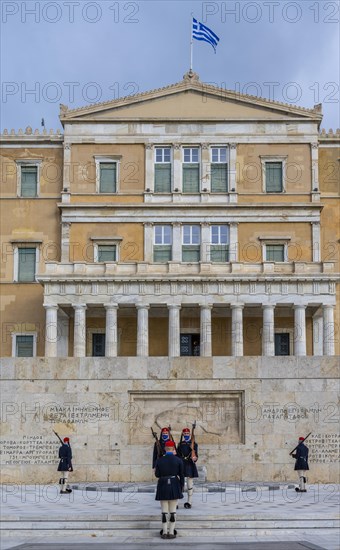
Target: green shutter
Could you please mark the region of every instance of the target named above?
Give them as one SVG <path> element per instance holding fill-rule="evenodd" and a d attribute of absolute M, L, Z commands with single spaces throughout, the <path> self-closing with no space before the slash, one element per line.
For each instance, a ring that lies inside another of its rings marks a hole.
<path fill-rule="evenodd" d="M 153 261 L 159 263 L 164 263 L 172 260 L 172 249 L 171 245 L 155 245 L 153 251 Z"/>
<path fill-rule="evenodd" d="M 160 164 L 155 164 L 155 172 L 154 191 L 158 193 L 171 193 L 171 165 L 172 164 L 168 163 Z"/>
<path fill-rule="evenodd" d="M 37 197 L 37 189 L 38 167 L 36 166 L 21 166 L 21 197 Z"/>
<path fill-rule="evenodd" d="M 116 193 L 116 163 L 100 163 L 100 193 Z"/>
<path fill-rule="evenodd" d="M 278 192 L 282 192 L 283 188 L 282 171 L 282 162 L 266 162 L 265 166 L 266 172 L 266 192 L 276 193 Z"/>
<path fill-rule="evenodd" d="M 19 335 L 17 336 L 16 337 L 16 356 L 19 357 L 33 357 L 33 336 L 31 335 Z"/>
<path fill-rule="evenodd" d="M 105 245 L 101 246 L 98 246 L 98 262 L 112 262 L 116 261 L 116 245 Z"/>
<path fill-rule="evenodd" d="M 188 193 L 198 193 L 200 189 L 199 188 L 199 164 L 196 163 L 192 164 L 188 163 L 183 165 L 183 192 Z"/>
<path fill-rule="evenodd" d="M 36 258 L 36 248 L 18 248 L 18 282 L 35 282 Z"/>
<path fill-rule="evenodd" d="M 266 261 L 279 262 L 284 262 L 284 245 L 266 245 Z"/>
<path fill-rule="evenodd" d="M 213 262 L 228 262 L 229 260 L 229 249 L 228 245 L 211 245 L 210 254 L 210 261 Z"/>
<path fill-rule="evenodd" d="M 189 263 L 195 262 L 199 262 L 200 260 L 200 245 L 183 245 L 182 250 L 182 261 L 185 262 L 191 262 Z"/>
<path fill-rule="evenodd" d="M 227 164 L 211 164 L 211 192 L 215 193 L 222 192 L 228 192 L 228 175 Z"/>

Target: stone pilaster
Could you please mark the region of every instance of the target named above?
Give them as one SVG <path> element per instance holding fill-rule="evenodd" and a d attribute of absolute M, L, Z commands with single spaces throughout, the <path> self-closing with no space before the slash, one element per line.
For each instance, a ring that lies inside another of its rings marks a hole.
<path fill-rule="evenodd" d="M 173 188 L 174 192 L 177 189 L 181 194 L 183 185 L 182 180 L 183 182 L 182 171 L 182 149 L 180 144 L 174 144 L 173 149 Z"/>
<path fill-rule="evenodd" d="M 61 261 L 62 263 L 66 263 L 70 262 L 70 256 L 69 258 L 70 250 L 70 231 L 71 223 L 67 222 L 62 222 L 61 225 Z"/>
<path fill-rule="evenodd" d="M 177 262 L 181 262 L 182 260 L 182 241 L 181 224 L 179 223 L 174 223 L 172 227 L 173 227 L 173 234 L 172 255 L 172 261 Z"/>
<path fill-rule="evenodd" d="M 229 228 L 229 261 L 232 262 L 237 262 L 238 260 L 238 223 L 234 222 L 231 222 Z"/>
<path fill-rule="evenodd" d="M 311 227 L 312 225 L 312 261 L 315 262 L 320 262 L 321 260 L 321 239 L 320 222 L 312 222 Z"/>
<path fill-rule="evenodd" d="M 152 263 L 153 261 L 153 256 L 154 234 L 154 227 L 152 223 L 146 222 L 148 223 L 144 223 L 144 262 Z"/>
<path fill-rule="evenodd" d="M 209 262 L 210 260 L 211 238 L 211 228 L 210 224 L 206 223 L 202 223 L 201 226 L 201 261 L 205 262 Z"/>
<path fill-rule="evenodd" d="M 155 171 L 154 167 L 155 165 L 155 161 L 154 154 L 155 156 L 154 146 L 151 144 L 146 144 L 145 149 L 145 190 L 149 189 L 150 193 L 154 191 L 154 185 Z"/>

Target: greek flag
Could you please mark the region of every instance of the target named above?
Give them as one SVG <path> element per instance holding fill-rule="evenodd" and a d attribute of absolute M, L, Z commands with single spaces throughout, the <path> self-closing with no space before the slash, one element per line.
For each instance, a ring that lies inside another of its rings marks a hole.
<path fill-rule="evenodd" d="M 195 40 L 205 41 L 211 44 L 214 50 L 216 54 L 216 47 L 220 39 L 213 31 L 203 24 L 199 22 L 193 17 L 192 36 Z"/>

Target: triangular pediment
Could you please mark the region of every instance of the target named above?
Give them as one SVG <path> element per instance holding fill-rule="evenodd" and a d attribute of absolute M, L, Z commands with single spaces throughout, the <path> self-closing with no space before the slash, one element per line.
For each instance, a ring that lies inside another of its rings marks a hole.
<path fill-rule="evenodd" d="M 62 105 L 60 118 L 62 122 L 99 121 L 170 121 L 238 121 L 253 120 L 264 121 L 300 119 L 321 121 L 322 116 L 319 108 L 306 109 L 251 96 L 244 95 L 202 83 L 197 80 L 185 79 L 181 82 L 161 89 L 78 109 L 69 110 Z"/>

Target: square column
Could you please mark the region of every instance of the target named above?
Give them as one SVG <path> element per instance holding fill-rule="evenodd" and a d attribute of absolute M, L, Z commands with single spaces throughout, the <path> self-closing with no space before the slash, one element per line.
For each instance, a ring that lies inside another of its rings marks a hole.
<path fill-rule="evenodd" d="M 212 333 L 211 318 L 212 304 L 208 305 L 202 305 L 200 312 L 200 332 L 201 336 L 200 345 L 200 355 L 204 357 L 212 357 Z"/>
<path fill-rule="evenodd" d="M 334 329 L 334 305 L 324 305 L 323 308 L 323 355 L 328 356 L 334 356 L 335 354 L 334 338 L 335 334 Z"/>
<path fill-rule="evenodd" d="M 294 356 L 306 356 L 306 322 L 305 315 L 306 305 L 295 305 L 294 308 Z"/>
<path fill-rule="evenodd" d="M 207 193 L 211 191 L 211 172 L 210 153 L 210 149 L 208 144 L 201 144 L 201 158 L 202 172 L 201 185 L 200 191 L 201 193 L 205 188 Z"/>
<path fill-rule="evenodd" d="M 231 304 L 232 318 L 232 335 L 231 333 L 232 340 L 231 344 L 232 350 L 232 356 L 243 356 L 243 311 L 244 305 L 236 304 Z"/>
<path fill-rule="evenodd" d="M 78 304 L 73 306 L 75 312 L 74 319 L 74 357 L 86 357 L 86 308 L 87 308 L 86 304 Z"/>
<path fill-rule="evenodd" d="M 118 304 L 109 304 L 104 306 L 106 310 L 106 323 L 105 346 L 105 357 L 117 357 L 118 341 L 117 318 Z"/>
<path fill-rule="evenodd" d="M 154 227 L 153 223 L 147 222 L 145 223 L 144 224 L 144 262 L 151 263 L 153 262 L 153 256 L 154 234 Z"/>
<path fill-rule="evenodd" d="M 154 155 L 155 153 L 153 144 L 146 144 L 145 149 L 145 190 L 148 189 L 152 192 L 154 191 Z"/>
<path fill-rule="evenodd" d="M 262 343 L 262 356 L 275 356 L 274 326 L 274 314 L 275 306 L 270 304 L 263 305 L 263 320 Z"/>
<path fill-rule="evenodd" d="M 229 180 L 228 185 L 229 191 L 230 203 L 237 203 L 237 161 L 236 163 L 237 155 L 237 143 L 230 143 L 229 150 Z"/>
<path fill-rule="evenodd" d="M 321 260 L 321 239 L 320 222 L 313 222 L 311 223 L 312 229 L 312 261 L 315 262 L 320 262 Z"/>
<path fill-rule="evenodd" d="M 175 222 L 172 226 L 173 230 L 172 241 L 172 261 L 177 262 L 181 262 L 182 260 L 182 239 L 181 224 L 177 222 Z"/>
<path fill-rule="evenodd" d="M 182 177 L 182 157 L 181 159 L 182 152 L 181 145 L 179 144 L 174 144 L 173 147 L 173 192 L 176 188 L 181 194 L 183 185 L 182 182 L 183 178 Z"/>
<path fill-rule="evenodd" d="M 149 338 L 148 315 L 149 305 L 137 305 L 137 357 L 147 357 L 149 352 Z"/>
<path fill-rule="evenodd" d="M 201 226 L 201 261 L 206 262 L 210 262 L 211 250 L 211 227 L 209 223 L 202 223 Z"/>
<path fill-rule="evenodd" d="M 45 305 L 46 313 L 45 341 L 45 357 L 57 357 L 58 328 L 58 305 Z"/>
<path fill-rule="evenodd" d="M 169 324 L 168 347 L 168 357 L 180 357 L 180 312 L 181 306 L 177 305 L 168 305 L 169 313 Z"/>
<path fill-rule="evenodd" d="M 232 262 L 237 262 L 238 260 L 238 223 L 236 222 L 232 222 L 231 224 L 230 222 L 229 241 L 229 261 Z"/>

